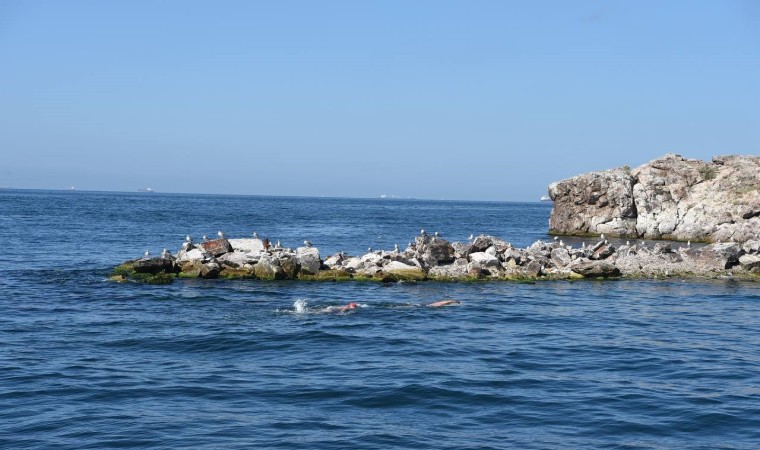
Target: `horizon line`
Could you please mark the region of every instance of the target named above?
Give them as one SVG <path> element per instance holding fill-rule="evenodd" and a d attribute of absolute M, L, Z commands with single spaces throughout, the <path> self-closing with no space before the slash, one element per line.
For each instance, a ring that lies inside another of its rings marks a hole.
<path fill-rule="evenodd" d="M 187 195 L 220 196 L 263 197 L 298 198 L 329 199 L 377 200 L 426 201 L 459 202 L 482 202 L 505 203 L 548 203 L 547 201 L 537 200 L 487 200 L 430 198 L 418 197 L 409 197 L 389 196 L 383 197 L 380 195 L 373 197 L 360 197 L 321 195 L 308 195 L 264 194 L 220 193 L 180 192 L 156 191 L 141 191 L 137 190 L 131 191 L 90 189 L 38 188 L 29 188 L 6 186 L 0 186 L 0 191 L 10 190 L 23 191 L 38 191 L 95 193 L 141 194 L 148 196 L 159 194 L 160 195 Z"/>

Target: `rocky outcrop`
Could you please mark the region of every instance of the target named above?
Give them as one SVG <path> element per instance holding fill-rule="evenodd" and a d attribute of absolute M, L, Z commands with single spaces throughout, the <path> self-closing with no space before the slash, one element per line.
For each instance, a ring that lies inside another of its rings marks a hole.
<path fill-rule="evenodd" d="M 266 280 L 347 280 L 405 281 L 434 280 L 525 280 L 626 277 L 639 278 L 678 276 L 731 276 L 751 278 L 760 277 L 760 242 L 751 240 L 742 245 L 735 243 L 719 243 L 698 246 L 682 245 L 677 248 L 663 241 L 651 246 L 642 242 L 615 247 L 606 240 L 575 248 L 556 239 L 552 242 L 538 241 L 526 248 L 513 247 L 509 242 L 492 236 L 480 236 L 467 243 L 451 243 L 439 237 L 419 236 L 405 250 L 375 251 L 359 256 L 337 253 L 322 260 L 317 247 L 301 247 L 295 250 L 268 246 L 262 250 L 248 242 L 234 248 L 251 250 L 233 250 L 220 254 L 206 251 L 207 247 L 186 243 L 175 258 L 169 253 L 160 258 L 146 258 L 128 261 L 116 269 L 115 274 L 120 281 L 131 279 L 148 282 L 170 282 L 175 275 L 184 278 L 252 278 Z"/>
<path fill-rule="evenodd" d="M 741 242 L 760 239 L 760 156 L 715 156 L 711 162 L 684 158 L 674 154 L 669 154 L 632 170 L 625 168 L 589 173 L 551 184 L 547 190 L 554 204 L 550 219 L 550 232 L 554 234 L 579 235 L 599 235 L 710 242 Z"/>

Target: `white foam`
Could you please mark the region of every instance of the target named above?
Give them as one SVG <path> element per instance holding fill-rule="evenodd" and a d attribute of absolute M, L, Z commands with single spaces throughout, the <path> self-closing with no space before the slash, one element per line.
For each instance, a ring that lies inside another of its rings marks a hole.
<path fill-rule="evenodd" d="M 308 302 L 304 299 L 297 299 L 294 303 L 293 305 L 295 309 L 295 313 L 300 314 L 306 313 L 307 312 L 307 308 Z"/>

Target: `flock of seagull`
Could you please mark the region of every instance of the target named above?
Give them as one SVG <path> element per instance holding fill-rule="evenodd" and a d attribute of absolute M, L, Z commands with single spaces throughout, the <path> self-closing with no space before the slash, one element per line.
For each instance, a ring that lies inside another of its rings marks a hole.
<path fill-rule="evenodd" d="M 568 250 L 572 249 L 572 245 L 565 245 L 563 241 L 556 235 L 553 240 L 561 247 L 567 248 Z M 165 247 L 161 254 L 162 259 L 171 257 L 171 253 Z M 192 244 L 194 239 L 188 234 L 185 238 L 186 246 Z M 311 248 L 313 245 L 309 240 L 303 240 L 304 247 Z M 275 249 L 282 249 L 282 244 L 278 239 L 273 247 Z M 225 239 L 225 233 L 221 230 L 217 232 L 218 238 Z M 600 233 L 600 240 L 607 244 L 609 243 L 605 237 L 604 233 Z M 424 237 L 428 235 L 424 229 L 420 229 L 420 236 Z M 399 248 L 398 244 L 394 244 L 394 253 L 399 253 Z M 208 235 L 202 235 L 203 242 L 208 242 L 209 240 Z M 468 241 L 472 242 L 475 238 L 473 234 L 469 234 Z M 151 253 L 147 250 L 144 253 L 144 258 L 149 258 Z M 259 235 L 255 230 L 252 234 L 254 239 L 258 239 Z M 436 237 L 440 237 L 441 233 L 436 231 L 433 236 Z M 368 254 L 373 252 L 372 246 L 367 249 Z M 581 249 L 585 249 L 587 245 L 583 241 Z M 630 241 L 626 241 L 626 246 L 631 246 Z M 691 242 L 687 241 L 687 247 L 691 247 Z M 641 245 L 645 245 L 644 241 L 640 241 Z M 410 241 L 407 246 L 413 246 Z"/>

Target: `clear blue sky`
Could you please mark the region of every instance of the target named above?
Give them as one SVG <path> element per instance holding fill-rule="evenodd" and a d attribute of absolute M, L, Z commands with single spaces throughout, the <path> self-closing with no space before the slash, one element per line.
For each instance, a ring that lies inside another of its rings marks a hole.
<path fill-rule="evenodd" d="M 700 159 L 727 153 L 760 154 L 760 2 L 752 1 L 322 1 L 202 2 L 180 1 L 0 1 L 0 186 L 134 191 L 149 186 L 164 192 L 179 192 L 370 197 L 382 194 L 437 199 L 538 200 L 549 182 L 587 171 L 625 165 L 636 166 L 669 151 Z"/>

